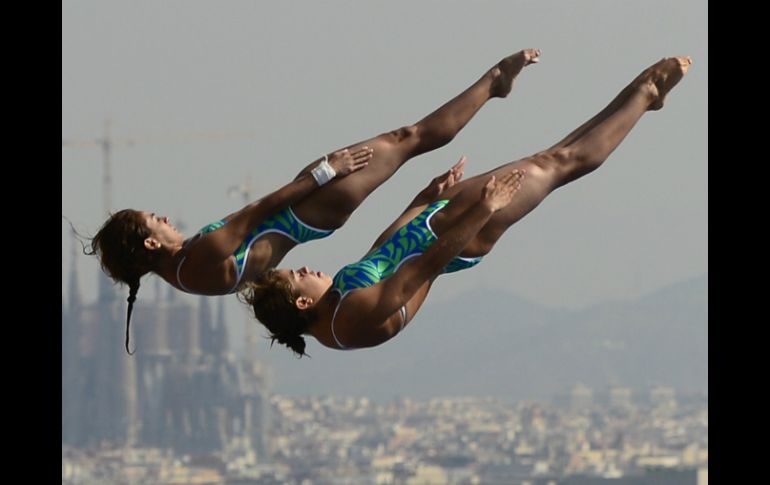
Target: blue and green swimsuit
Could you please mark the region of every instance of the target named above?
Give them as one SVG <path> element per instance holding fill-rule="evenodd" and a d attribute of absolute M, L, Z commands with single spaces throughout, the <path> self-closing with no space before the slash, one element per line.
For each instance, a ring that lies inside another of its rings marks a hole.
<path fill-rule="evenodd" d="M 288 206 L 287 208 L 265 219 L 260 225 L 250 232 L 246 238 L 233 254 L 235 258 L 237 273 L 236 283 L 228 293 L 235 292 L 242 278 L 251 246 L 262 236 L 269 233 L 278 233 L 299 244 L 318 239 L 324 238 L 332 234 L 335 230 L 324 230 L 312 227 L 300 220 Z M 204 226 L 197 234 L 199 235 L 210 233 L 224 226 L 228 222 L 221 220 Z M 186 291 L 191 292 L 182 284 L 179 273 L 185 258 L 181 259 L 177 268 L 177 281 L 180 287 Z"/>
<path fill-rule="evenodd" d="M 437 237 L 430 226 L 430 220 L 432 216 L 448 204 L 449 200 L 438 200 L 430 205 L 417 216 L 398 230 L 380 246 L 369 253 L 357 262 L 347 265 L 337 272 L 333 278 L 332 289 L 341 295 L 331 323 L 332 334 L 339 348 L 346 348 L 337 338 L 334 332 L 334 318 L 344 297 L 352 290 L 372 286 L 392 275 L 404 262 L 421 254 L 436 241 Z M 481 261 L 482 257 L 472 258 L 465 258 L 457 256 L 443 269 L 443 273 L 450 273 L 473 267 Z M 405 305 L 400 310 L 402 317 L 402 329 L 407 318 Z"/>

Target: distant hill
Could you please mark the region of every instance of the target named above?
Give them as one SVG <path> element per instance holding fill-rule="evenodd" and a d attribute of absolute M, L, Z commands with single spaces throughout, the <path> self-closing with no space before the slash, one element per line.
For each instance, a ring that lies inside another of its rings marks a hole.
<path fill-rule="evenodd" d="M 549 398 L 568 389 L 578 381 L 599 391 L 615 384 L 636 388 L 657 384 L 684 390 L 707 391 L 708 355 L 707 275 L 658 290 L 637 300 L 601 304 L 579 311 L 556 310 L 540 306 L 504 292 L 481 289 L 465 293 L 462 299 L 438 305 L 427 304 L 401 335 L 376 349 L 347 352 L 326 350 L 310 339 L 308 347 L 313 359 L 295 359 L 279 345 L 264 354 L 274 368 L 274 391 L 283 394 L 338 394 L 387 399 L 396 396 L 420 398 L 455 395 L 493 395 L 504 399 Z"/>

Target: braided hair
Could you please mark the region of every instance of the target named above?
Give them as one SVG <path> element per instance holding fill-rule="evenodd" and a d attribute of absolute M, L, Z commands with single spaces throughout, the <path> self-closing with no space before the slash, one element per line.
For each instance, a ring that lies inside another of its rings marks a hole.
<path fill-rule="evenodd" d="M 133 283 L 129 283 L 129 295 L 127 299 L 128 305 L 127 312 L 127 316 L 125 336 L 125 346 L 126 352 L 130 355 L 134 355 L 129 349 L 130 333 L 129 335 L 131 313 L 132 313 L 134 303 L 136 299 L 138 291 L 140 284 L 138 277 Z"/>

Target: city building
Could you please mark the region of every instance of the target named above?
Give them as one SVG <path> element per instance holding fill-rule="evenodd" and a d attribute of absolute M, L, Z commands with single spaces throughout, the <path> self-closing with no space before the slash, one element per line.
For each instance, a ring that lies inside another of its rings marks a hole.
<path fill-rule="evenodd" d="M 170 449 L 179 454 L 202 455 L 220 452 L 234 446 L 252 450 L 258 462 L 269 459 L 270 407 L 270 376 L 268 368 L 250 354 L 238 359 L 229 349 L 223 298 L 199 297 L 197 306 L 179 298 L 176 290 L 155 279 L 155 285 L 146 283 L 132 314 L 132 356 L 126 354 L 123 347 L 126 312 L 125 298 L 119 295 L 119 289 L 100 271 L 98 297 L 95 302 L 85 304 L 79 290 L 74 262 L 70 276 L 69 298 L 62 302 L 62 445 L 82 448 L 107 447 L 141 447 Z"/>

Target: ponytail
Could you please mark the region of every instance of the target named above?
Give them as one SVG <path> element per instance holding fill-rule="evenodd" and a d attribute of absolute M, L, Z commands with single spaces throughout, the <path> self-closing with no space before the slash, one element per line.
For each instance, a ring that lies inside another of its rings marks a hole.
<path fill-rule="evenodd" d="M 300 334 L 273 334 L 271 337 L 271 347 L 275 341 L 286 346 L 294 352 L 300 357 L 304 355 L 309 355 L 304 352 L 306 345 L 305 339 Z"/>
<path fill-rule="evenodd" d="M 135 354 L 129 350 L 130 333 L 129 335 L 131 313 L 133 309 L 133 305 L 136 299 L 140 284 L 139 282 L 139 278 L 137 278 L 129 284 L 129 295 L 127 299 L 128 304 L 127 313 L 126 329 L 125 340 L 125 344 L 126 352 L 130 355 Z"/>

